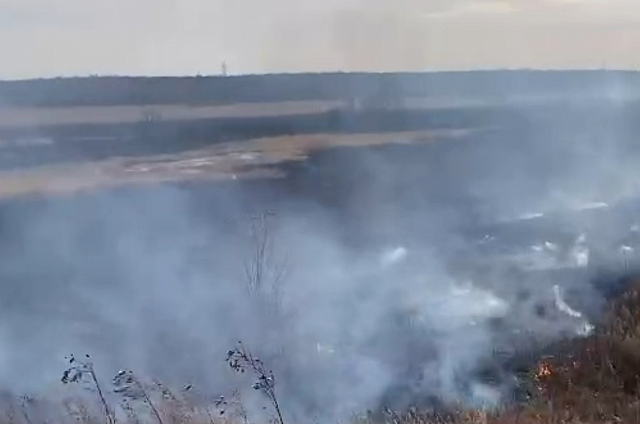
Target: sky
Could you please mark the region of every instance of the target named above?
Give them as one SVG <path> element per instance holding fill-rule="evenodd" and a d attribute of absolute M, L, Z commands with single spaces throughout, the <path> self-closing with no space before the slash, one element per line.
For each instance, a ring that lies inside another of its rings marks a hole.
<path fill-rule="evenodd" d="M 326 71 L 411 71 L 490 68 L 640 68 L 640 0 L 0 0 L 0 79 L 82 75 L 170 75 L 219 74 L 225 61 L 229 74 L 248 73 Z"/>

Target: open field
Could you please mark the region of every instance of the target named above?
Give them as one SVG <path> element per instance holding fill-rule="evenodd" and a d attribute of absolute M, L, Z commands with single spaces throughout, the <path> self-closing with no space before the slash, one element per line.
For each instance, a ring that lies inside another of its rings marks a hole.
<path fill-rule="evenodd" d="M 638 143 L 640 103 L 614 100 L 598 91 L 611 74 L 506 73 L 502 74 L 376 76 L 283 76 L 227 78 L 143 79 L 119 78 L 0 82 L 0 267 L 0 390 L 0 424 L 115 424 L 109 416 L 117 409 L 117 423 L 194 424 L 271 423 L 273 401 L 252 368 L 242 375 L 230 371 L 223 356 L 241 339 L 272 367 L 285 418 L 275 424 L 583 424 L 640 423 L 640 285 L 634 273 L 640 254 Z M 80 386 L 59 383 L 69 352 L 95 357 L 96 372 L 81 364 Z M 132 394 L 117 390 L 113 375 L 130 366 L 143 382 Z M 633 91 L 636 73 L 616 75 Z M 599 204 L 598 210 L 585 210 L 584 204 Z"/>
<path fill-rule="evenodd" d="M 283 176 L 279 166 L 289 162 L 306 161 L 314 152 L 341 147 L 363 147 L 387 144 L 454 143 L 469 138 L 482 130 L 433 130 L 379 134 L 362 134 L 342 135 L 318 134 L 305 136 L 273 137 L 238 142 L 220 143 L 210 147 L 174 154 L 129 158 L 115 158 L 94 162 L 43 166 L 30 169 L 0 172 L 0 197 L 24 194 L 72 192 L 131 184 L 152 183 L 192 180 L 224 180 L 254 178 L 270 178 Z"/>
<path fill-rule="evenodd" d="M 369 107 L 366 102 L 362 105 L 355 105 L 346 100 L 295 101 L 252 103 L 241 103 L 225 105 L 186 105 L 182 104 L 91 106 L 51 107 L 0 107 L 0 128 L 11 128 L 90 124 L 127 124 L 151 120 L 184 121 L 223 118 L 254 118 L 318 114 L 338 110 Z M 468 109 L 543 105 L 548 106 L 569 101 L 577 104 L 594 99 L 590 96 L 568 98 L 561 95 L 551 96 L 525 96 L 521 97 L 486 99 L 446 97 L 442 98 L 405 98 L 396 101 L 391 109 L 410 110 Z M 385 103 L 373 104 L 380 108 Z"/>
<path fill-rule="evenodd" d="M 609 302 L 606 318 L 591 336 L 577 340 L 564 341 L 542 346 L 536 351 L 522 352 L 518 377 L 526 391 L 527 398 L 497 409 L 492 408 L 470 409 L 454 404 L 442 405 L 436 409 L 413 409 L 409 411 L 353 411 L 353 418 L 345 424 L 382 424 L 391 422 L 395 424 L 612 424 L 617 423 L 634 424 L 640 422 L 640 362 L 638 326 L 640 322 L 640 284 L 629 280 L 627 290 Z M 247 424 L 253 422 L 239 394 L 209 399 L 200 395 L 197 388 L 186 387 L 174 390 L 157 381 L 145 381 L 132 374 L 145 397 L 129 395 L 125 392 L 107 396 L 108 415 L 118 413 L 118 422 L 129 423 L 153 422 L 157 424 Z M 15 398 L 7 392 L 0 401 L 0 422 L 16 424 L 66 424 L 71 423 L 90 424 L 110 421 L 95 391 L 79 390 L 61 385 L 51 389 L 59 400 L 33 397 Z M 279 419 L 265 395 L 264 417 L 259 422 L 272 421 L 287 424 L 295 421 L 286 414 Z M 95 385 L 90 379 L 79 384 L 88 388 Z M 110 387 L 112 383 L 98 380 L 104 387 Z"/>
<path fill-rule="evenodd" d="M 231 105 L 210 106 L 172 105 L 143 105 L 60 107 L 0 107 L 0 127 L 17 127 L 66 125 L 83 124 L 110 124 L 144 122 L 148 118 L 159 120 L 169 120 L 174 121 L 218 118 L 259 117 L 321 113 L 343 106 L 344 102 L 332 101 L 290 101 L 292 102 L 260 103 L 247 103 Z"/>

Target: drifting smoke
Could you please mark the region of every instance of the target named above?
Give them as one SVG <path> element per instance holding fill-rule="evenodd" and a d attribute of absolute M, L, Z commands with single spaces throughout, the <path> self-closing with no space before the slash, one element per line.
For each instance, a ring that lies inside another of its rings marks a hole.
<path fill-rule="evenodd" d="M 463 212 L 424 193 L 427 179 L 412 178 L 421 165 L 394 162 L 381 153 L 365 153 L 345 171 L 364 176 L 348 180 L 349 203 L 338 213 L 311 200 L 291 199 L 276 191 L 267 206 L 277 213 L 262 215 L 266 207 L 252 190 L 240 185 L 203 188 L 168 186 L 83 195 L 67 199 L 9 203 L 3 206 L 1 255 L 0 380 L 17 393 L 56 391 L 65 355 L 91 353 L 99 374 L 107 380 L 123 367 L 179 387 L 187 383 L 208 395 L 228 394 L 232 389 L 250 390 L 251 384 L 231 373 L 224 361 L 225 353 L 240 340 L 274 370 L 285 413 L 300 419 L 338 420 L 353 412 L 386 405 L 399 408 L 436 399 L 493 405 L 507 398 L 515 383 L 508 376 L 489 383 L 478 376 L 478 368 L 498 349 L 518 349 L 532 334 L 543 340 L 588 334 L 593 328 L 590 320 L 601 299 L 582 272 L 592 264 L 594 252 L 611 251 L 607 245 L 590 239 L 591 218 L 572 214 L 581 207 L 554 193 L 561 189 L 575 197 L 621 193 L 625 180 L 617 155 L 589 156 L 590 162 L 566 162 L 563 169 L 498 169 L 497 164 L 531 158 L 530 151 L 520 155 L 516 149 L 476 155 L 486 177 L 465 179 L 461 191 L 492 207 L 469 236 L 460 229 L 468 222 Z M 615 225 L 596 219 L 609 240 L 628 230 L 615 216 Z M 516 214 L 520 219 L 494 224 L 487 219 L 515 211 L 518 203 L 527 205 Z M 590 183 L 599 179 L 610 183 L 596 194 Z M 542 175 L 545 183 L 538 191 L 529 190 Z M 258 405 L 261 399 L 249 396 L 249 405 Z M 526 213 L 530 205 L 545 212 Z M 508 184 L 502 172 L 512 172 Z M 545 233 L 541 227 L 561 228 Z M 374 243 L 362 235 L 375 234 Z M 532 239 L 526 221 L 534 226 Z M 452 169 L 446 179 L 462 170 Z M 498 264 L 486 272 L 486 264 Z"/>

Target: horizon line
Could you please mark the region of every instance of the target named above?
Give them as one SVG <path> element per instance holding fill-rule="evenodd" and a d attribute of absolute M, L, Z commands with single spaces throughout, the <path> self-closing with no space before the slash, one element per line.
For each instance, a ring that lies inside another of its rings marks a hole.
<path fill-rule="evenodd" d="M 640 69 L 596 67 L 592 68 L 481 68 L 459 69 L 426 70 L 406 71 L 308 71 L 237 73 L 227 74 L 218 73 L 206 74 L 197 73 L 193 74 L 100 74 L 99 73 L 49 76 L 36 77 L 32 76 L 21 78 L 0 78 L 1 83 L 57 80 L 115 78 L 141 79 L 145 78 L 170 79 L 193 78 L 230 78 L 256 76 L 317 75 L 355 74 L 360 75 L 366 74 L 373 75 L 444 74 L 515 72 L 542 72 L 565 73 L 587 73 L 604 72 L 627 73 L 640 73 Z"/>

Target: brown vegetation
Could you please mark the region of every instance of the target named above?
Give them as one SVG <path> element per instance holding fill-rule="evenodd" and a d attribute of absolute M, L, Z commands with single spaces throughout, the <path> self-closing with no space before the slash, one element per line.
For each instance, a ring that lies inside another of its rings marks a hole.
<path fill-rule="evenodd" d="M 331 101 L 291 101 L 289 102 L 259 103 L 245 103 L 229 105 L 213 105 L 197 106 L 182 104 L 158 105 L 79 106 L 75 107 L 0 107 L 0 127 L 24 127 L 83 124 L 117 124 L 142 122 L 150 117 L 169 121 L 221 118 L 240 118 L 309 114 L 325 112 L 343 106 L 343 102 Z"/>
<path fill-rule="evenodd" d="M 583 424 L 640 423 L 640 290 L 640 283 L 636 283 L 609 307 L 608 317 L 593 336 L 583 339 L 566 341 L 547 347 L 530 368 L 527 377 L 533 389 L 530 399 L 525 404 L 509 406 L 499 411 L 467 410 L 453 406 L 447 414 L 421 411 L 387 412 L 382 415 L 370 415 L 354 416 L 353 420 L 359 424 L 378 424 L 382 423 L 405 424 Z M 246 424 L 250 421 L 237 393 L 228 399 L 223 397 L 202 403 L 188 386 L 176 394 L 158 382 L 144 384 L 128 371 L 122 371 L 114 379 L 122 396 L 121 410 L 126 417 L 118 420 L 129 422 L 156 422 L 160 424 Z M 116 421 L 111 405 L 107 406 L 100 390 L 95 398 L 96 405 L 87 404 L 86 398 L 68 398 L 56 407 L 45 401 L 29 398 L 3 398 L 5 413 L 3 422 L 21 424 L 76 422 L 84 424 Z M 229 363 L 235 370 L 257 374 L 259 382 L 264 380 L 262 389 L 269 395 L 267 400 L 275 405 L 274 418 L 278 423 L 286 422 L 279 413 L 279 406 L 275 394 L 271 374 L 240 345 L 240 348 L 229 352 Z M 73 359 L 63 381 L 68 382 L 87 382 L 99 388 L 91 364 Z"/>
<path fill-rule="evenodd" d="M 305 161 L 313 151 L 337 147 L 354 146 L 366 146 L 395 143 L 414 143 L 431 142 L 438 138 L 453 139 L 462 139 L 479 130 L 467 129 L 435 129 L 422 131 L 411 131 L 383 134 L 379 133 L 345 134 L 341 135 L 325 134 L 268 137 L 238 142 L 219 143 L 209 147 L 176 154 L 157 155 L 133 158 L 114 158 L 101 161 L 50 165 L 18 170 L 0 171 L 0 197 L 28 194 L 55 193 L 70 193 L 112 186 L 204 179 L 213 181 L 235 179 L 277 177 L 282 175 L 276 166 L 288 161 Z"/>
<path fill-rule="evenodd" d="M 471 411 L 460 409 L 445 416 L 436 416 L 414 412 L 400 415 L 394 418 L 393 423 L 420 424 L 587 424 L 640 423 L 640 281 L 631 286 L 622 296 L 611 303 L 605 321 L 592 336 L 582 339 L 563 341 L 546 347 L 538 356 L 526 377 L 533 388 L 530 399 L 524 404 L 511 406 L 499 411 Z"/>

